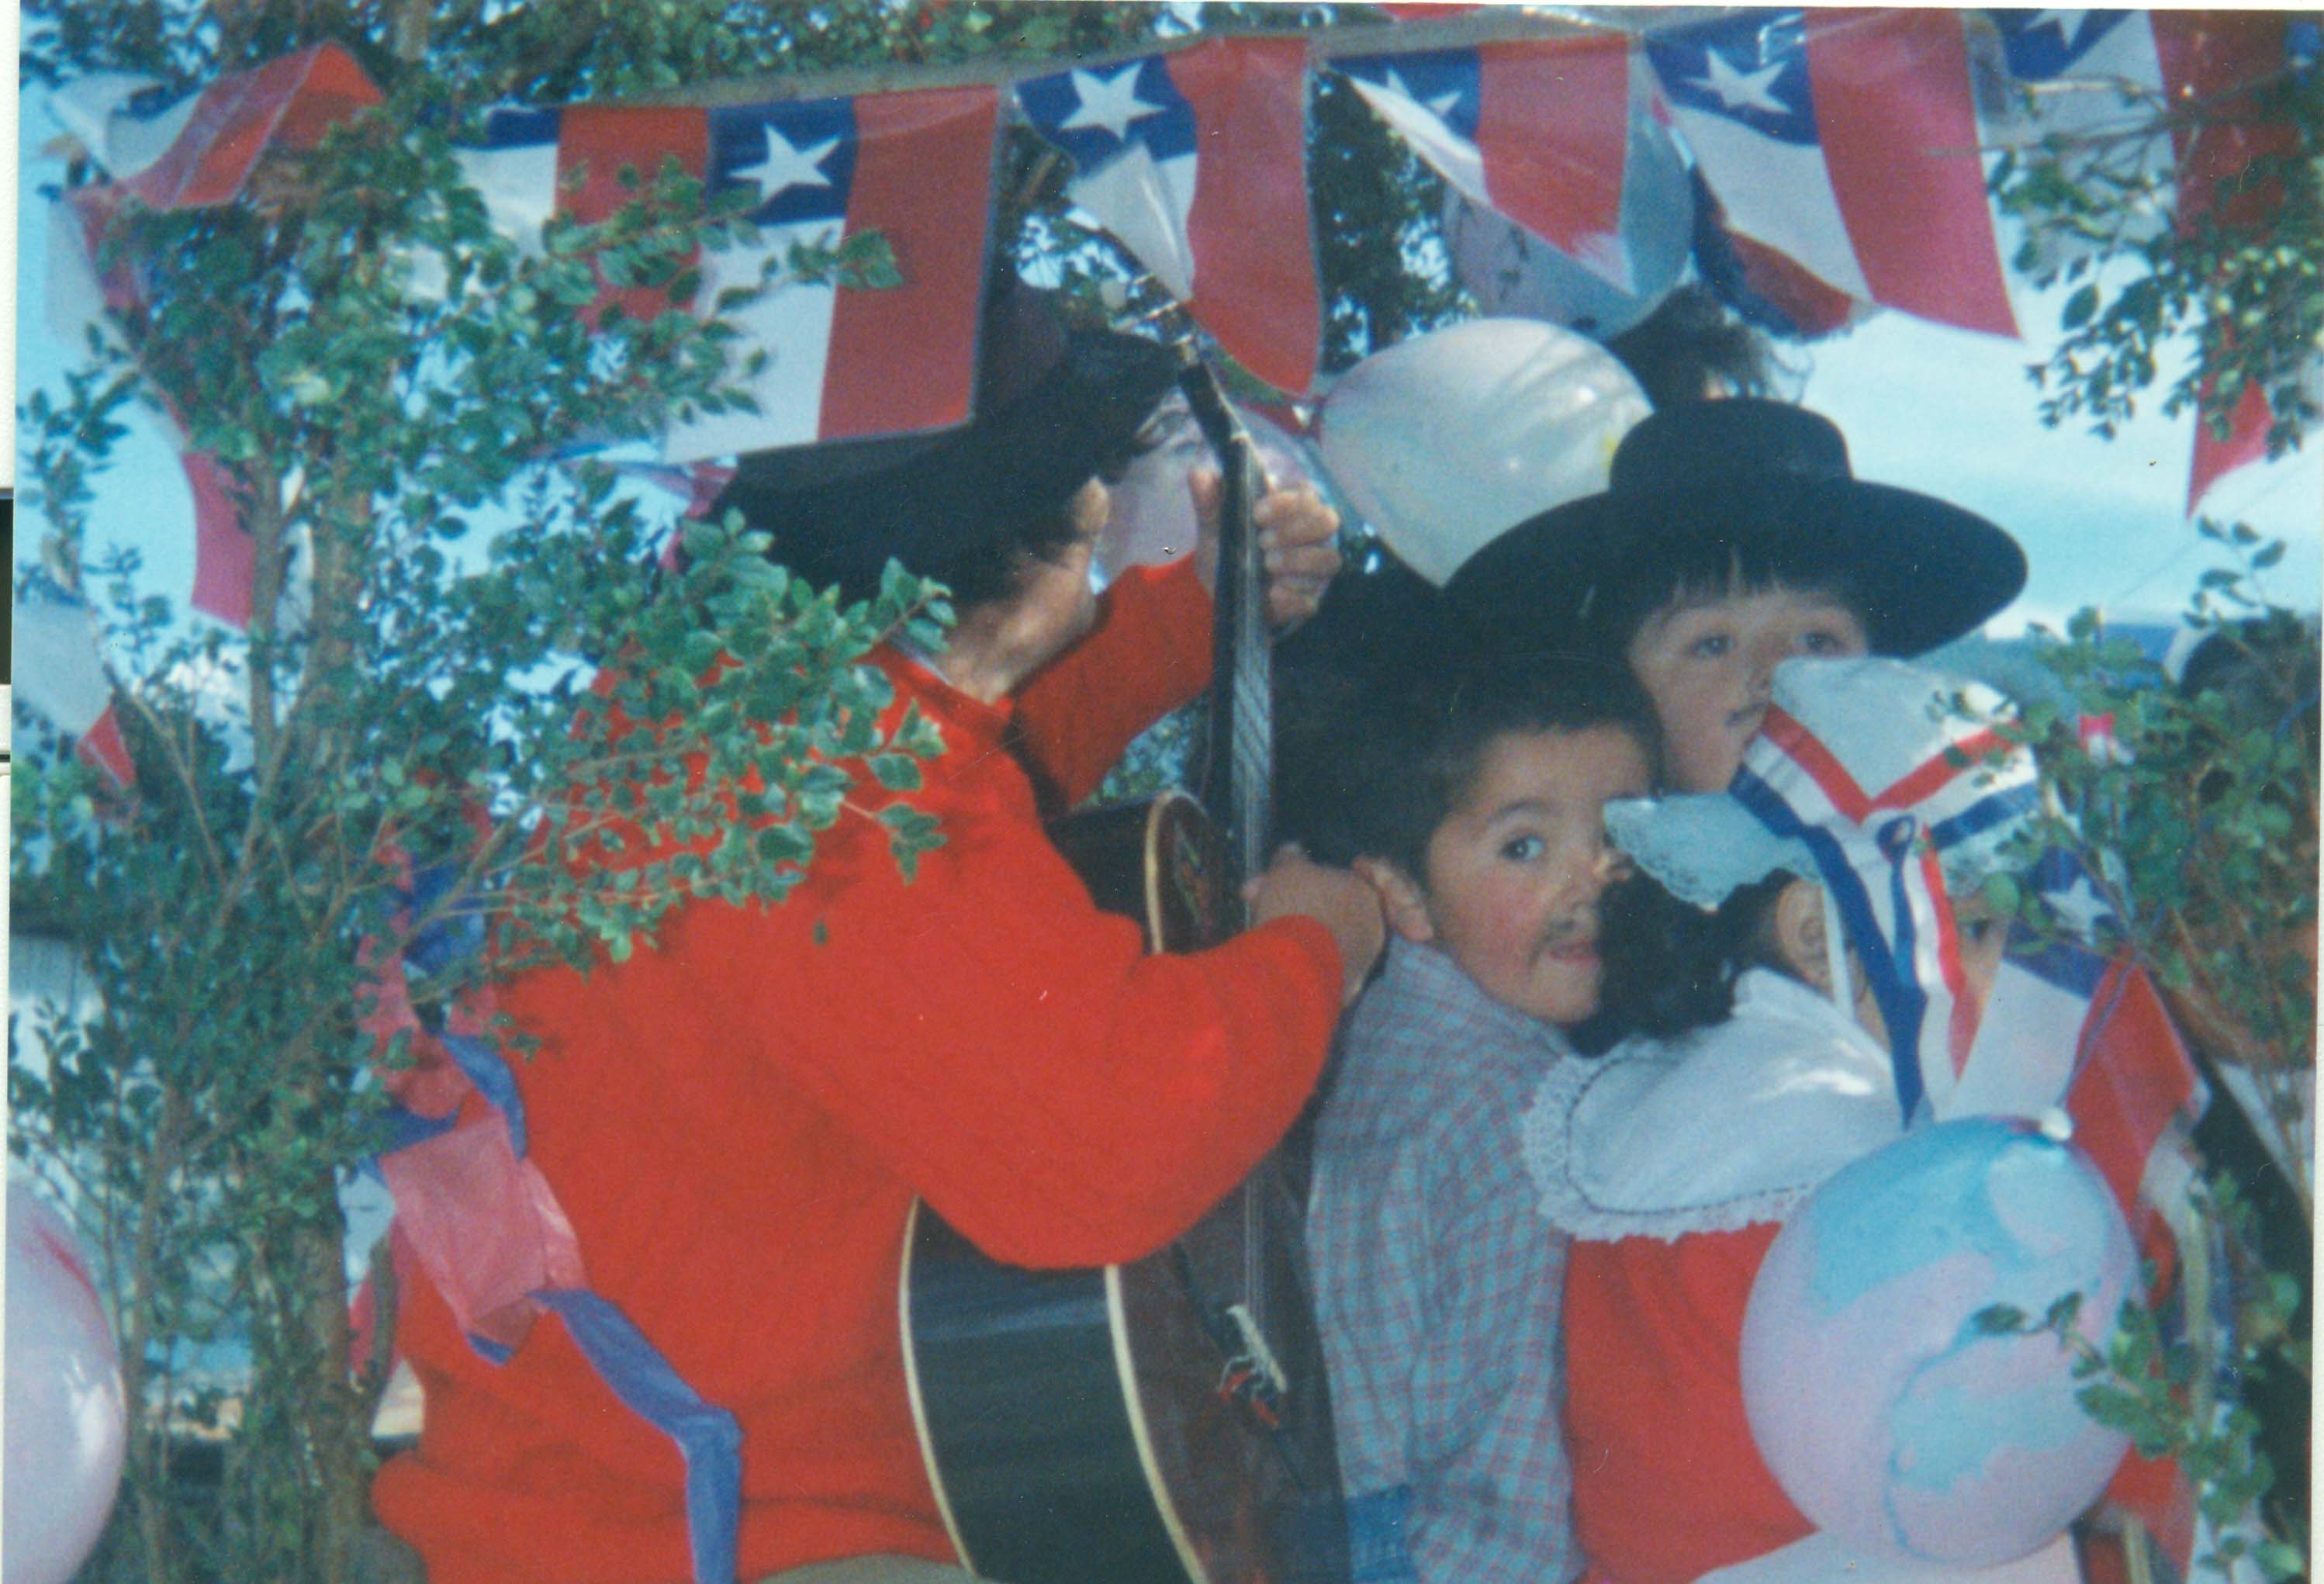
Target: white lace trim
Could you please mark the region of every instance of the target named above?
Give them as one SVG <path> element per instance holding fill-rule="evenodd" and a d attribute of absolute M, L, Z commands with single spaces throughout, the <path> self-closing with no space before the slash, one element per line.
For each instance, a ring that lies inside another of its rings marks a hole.
<path fill-rule="evenodd" d="M 1649 1209 L 1598 1204 L 1576 1179 L 1572 1165 L 1576 1154 L 1572 1133 L 1573 1111 L 1595 1082 L 1605 1076 L 1609 1057 L 1595 1062 L 1568 1059 L 1545 1081 L 1521 1123 L 1521 1143 L 1526 1165 L 1537 1190 L 1537 1209 L 1554 1226 L 1579 1240 L 1610 1241 L 1638 1235 L 1670 1242 L 1690 1233 L 1738 1230 L 1754 1225 L 1783 1220 L 1814 1185 L 1812 1182 L 1740 1194 L 1725 1200 Z"/>
<path fill-rule="evenodd" d="M 1810 989 L 1766 971 L 1751 971 L 1738 981 L 1736 1015 L 1727 1022 L 1672 1043 L 1634 1039 L 1595 1062 L 1568 1059 L 1545 1078 L 1520 1125 L 1520 1147 L 1544 1216 L 1563 1231 L 1591 1241 L 1644 1235 L 1669 1241 L 1692 1232 L 1732 1230 L 1784 1219 L 1809 1192 L 1840 1165 L 1902 1134 L 1886 1055 L 1856 1026 Z"/>

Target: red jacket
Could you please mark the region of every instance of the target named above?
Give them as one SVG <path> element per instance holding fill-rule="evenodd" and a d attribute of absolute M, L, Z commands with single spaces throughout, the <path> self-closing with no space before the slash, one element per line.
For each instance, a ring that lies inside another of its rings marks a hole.
<path fill-rule="evenodd" d="M 881 657 L 899 694 L 939 723 L 948 748 L 910 802 L 940 816 L 946 840 L 907 885 L 872 820 L 844 817 L 789 901 L 768 911 L 696 902 L 667 924 L 660 949 L 589 973 L 543 969 L 503 988 L 500 1005 L 542 1044 L 518 1069 L 535 1159 L 571 1216 L 591 1286 L 620 1306 L 701 1395 L 734 1414 L 742 1429 L 742 1577 L 826 1558 L 883 1552 L 952 1560 L 911 1428 L 896 1322 L 903 1218 L 917 1193 L 994 1256 L 1032 1265 L 1097 1265 L 1138 1256 L 1168 1240 L 1236 1183 L 1288 1126 L 1316 1078 L 1340 1002 L 1342 963 L 1329 933 L 1309 919 L 1280 920 L 1202 954 L 1147 956 L 1136 924 L 1100 914 L 1042 833 L 1024 757 L 1069 798 L 1087 794 L 1139 728 L 1208 681 L 1208 602 L 1185 565 L 1118 582 L 1095 633 L 1001 709 L 971 701 L 899 654 Z M 642 1584 L 688 1578 L 681 1461 L 673 1443 L 613 1398 L 558 1324 L 540 1324 L 504 1368 L 476 1356 L 424 1280 L 407 1291 L 397 1339 L 426 1392 L 420 1445 L 382 1469 L 374 1499 L 383 1522 L 423 1552 L 434 1584 Z"/>

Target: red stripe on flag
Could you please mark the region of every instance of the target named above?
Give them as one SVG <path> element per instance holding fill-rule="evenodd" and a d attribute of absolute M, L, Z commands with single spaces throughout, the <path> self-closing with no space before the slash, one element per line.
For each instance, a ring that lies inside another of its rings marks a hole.
<path fill-rule="evenodd" d="M 238 629 L 246 629 L 254 612 L 254 541 L 244 528 L 224 468 L 208 453 L 189 450 L 179 455 L 191 493 L 194 510 L 195 562 L 191 602 L 194 608 Z"/>
<path fill-rule="evenodd" d="M 283 109 L 273 132 L 273 146 L 301 150 L 316 145 L 330 128 L 349 119 L 358 110 L 380 103 L 383 97 L 354 58 L 337 46 L 327 44 L 316 51 L 299 88 Z"/>
<path fill-rule="evenodd" d="M 1830 180 L 1860 267 L 1875 301 L 1933 321 L 2014 337 L 2017 335 L 1987 198 L 1960 15 L 1954 12 L 1926 10 L 1831 10 L 1808 13 L 1806 50 L 1818 130 Z"/>
<path fill-rule="evenodd" d="M 2174 1459 L 2143 1459 L 2134 1448 L 2124 1459 L 2106 1489 L 2103 1500 L 2138 1517 L 2172 1562 L 2177 1578 L 2190 1578 L 2196 1536 L 2196 1506 L 2193 1490 Z"/>
<path fill-rule="evenodd" d="M 2185 511 L 2191 518 L 2212 485 L 2227 474 L 2266 456 L 2268 434 L 2273 424 L 2272 410 L 2259 386 L 2247 385 L 2229 418 L 2229 431 L 2224 438 L 2216 435 L 2207 419 L 2197 421 Z M 2206 379 L 2202 391 L 2208 397 L 2212 383 Z"/>
<path fill-rule="evenodd" d="M 558 209 L 585 223 L 601 223 L 639 198 L 655 181 L 666 156 L 673 156 L 690 175 L 702 178 L 708 166 L 707 114 L 699 107 L 609 107 L 568 106 L 560 113 L 557 172 Z M 632 318 L 651 319 L 669 306 L 665 292 L 654 287 L 632 287 L 603 295 L 588 312 L 593 324 L 608 302 L 617 302 Z M 566 185 L 577 166 L 585 172 L 577 191 Z M 625 166 L 634 172 L 635 185 L 624 184 L 621 175 Z"/>
<path fill-rule="evenodd" d="M 67 192 L 62 201 L 63 211 L 78 233 L 81 247 L 99 290 L 103 309 L 124 317 L 143 306 L 143 292 L 136 272 L 125 256 L 117 255 L 100 266 L 104 242 L 124 207 L 123 189 L 113 183 L 97 183 Z M 56 327 L 69 329 L 73 341 L 80 340 L 83 325 Z M 52 292 L 51 313 L 57 313 Z"/>
<path fill-rule="evenodd" d="M 115 705 L 110 704 L 79 737 L 75 751 L 80 758 L 108 774 L 117 784 L 124 787 L 134 786 L 136 778 L 134 766 L 119 727 Z"/>
<path fill-rule="evenodd" d="M 1876 806 L 1826 747 L 1778 705 L 1768 706 L 1760 729 L 1761 734 L 1797 764 L 1839 812 L 1854 823 L 1862 824 Z"/>
<path fill-rule="evenodd" d="M 1859 306 L 1856 299 L 1827 284 L 1789 256 L 1752 238 L 1729 231 L 1726 241 L 1742 267 L 1746 289 L 1772 306 L 1805 338 L 1818 338 L 1849 326 L 1858 316 Z"/>
<path fill-rule="evenodd" d="M 2223 225 L 2247 225 L 2268 218 L 2282 199 L 2281 181 L 2265 172 L 2254 176 L 2251 162 L 2261 155 L 2289 156 L 2296 152 L 2297 135 L 2288 118 L 2263 115 L 2238 88 L 2284 69 L 2287 51 L 2287 17 L 2280 12 L 2154 11 L 2149 22 L 2172 112 L 2178 197 L 2177 222 L 2182 230 L 2214 210 Z M 2182 115 L 2193 104 L 2204 106 L 2201 116 Z"/>
<path fill-rule="evenodd" d="M 1194 108 L 1199 162 L 1186 229 L 1196 273 L 1189 309 L 1245 369 L 1277 390 L 1302 395 L 1313 389 L 1320 350 L 1321 304 L 1305 164 L 1306 44 L 1296 39 L 1216 39 L 1167 58 L 1172 83 Z"/>
<path fill-rule="evenodd" d="M 1620 34 L 1485 46 L 1478 51 L 1482 81 L 1477 141 L 1493 208 L 1569 254 L 1620 258 L 1619 231 L 1628 119 L 1629 40 Z"/>
<path fill-rule="evenodd" d="M 2287 119 L 2260 116 L 2235 89 L 2282 69 L 2287 51 L 2286 18 L 2282 14 L 2156 11 L 2149 19 L 2167 101 L 2175 112 L 2190 103 L 2205 104 L 2208 114 L 2172 121 L 2178 200 L 2176 226 L 2190 232 L 2206 215 L 2228 226 L 2252 226 L 2264 221 L 2282 204 L 2282 182 L 2273 172 L 2254 173 L 2254 161 L 2263 157 L 2287 157 L 2296 152 L 2296 134 Z M 2212 484 L 2228 473 L 2264 457 L 2273 415 L 2262 391 L 2248 386 L 2230 415 L 2227 437 L 2215 437 L 2208 423 L 2198 422 L 2185 511 L 2192 516 Z"/>
<path fill-rule="evenodd" d="M 1920 854 L 1923 879 L 1931 898 L 1936 930 L 1936 950 L 1940 974 L 1949 994 L 1948 1054 L 1951 1073 L 1956 1082 L 1963 1073 L 1982 1012 L 1981 1005 L 1972 1004 L 1960 952 L 1959 928 L 1939 854 L 1932 848 L 1924 848 Z"/>
<path fill-rule="evenodd" d="M 380 101 L 381 95 L 351 56 L 336 45 L 323 44 L 217 80 L 203 90 L 186 125 L 161 156 L 125 185 L 148 205 L 162 209 L 198 207 L 235 201 L 261 157 L 272 148 L 310 148 L 328 127 Z"/>
<path fill-rule="evenodd" d="M 2139 1191 L 2150 1157 L 2170 1120 L 2192 1097 L 2196 1080 L 2188 1055 L 2149 978 L 2126 959 L 2111 965 L 2095 994 L 2065 1106 L 2074 1123 L 2074 1139 L 2098 1168 L 2134 1228 L 2139 1223 Z"/>
<path fill-rule="evenodd" d="M 2010 745 L 1998 732 L 1988 729 L 1972 734 L 1906 774 L 1878 795 L 1869 806 L 1876 809 L 1908 807 L 1925 799 L 1962 774 L 1978 768 L 1988 755 L 2006 751 Z"/>
<path fill-rule="evenodd" d="M 827 350 L 819 422 L 821 438 L 830 440 L 956 425 L 969 417 L 990 214 L 999 94 L 990 87 L 861 97 L 854 101 L 858 149 L 847 216 L 847 231 L 880 230 L 892 249 L 903 284 L 893 290 L 838 289 Z"/>

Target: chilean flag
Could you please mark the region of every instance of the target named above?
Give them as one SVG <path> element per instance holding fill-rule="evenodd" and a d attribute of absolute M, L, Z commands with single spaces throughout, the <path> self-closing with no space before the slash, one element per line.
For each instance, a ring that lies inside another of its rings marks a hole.
<path fill-rule="evenodd" d="M 1633 290 L 1632 266 L 1619 232 L 1631 90 L 1629 40 L 1609 34 L 1343 59 L 1334 62 L 1372 107 L 1462 194 L 1499 212 L 1623 290 Z"/>
<path fill-rule="evenodd" d="M 143 290 L 134 267 L 115 258 L 100 276 L 97 262 L 107 234 L 123 204 L 121 185 L 100 182 L 71 190 L 60 199 L 49 229 L 49 317 L 53 327 L 66 338 L 77 340 L 90 328 L 106 333 L 107 316 L 134 312 L 143 306 Z M 189 602 L 193 608 L 240 630 L 247 627 L 252 616 L 255 543 L 244 528 L 230 474 L 215 456 L 191 447 L 180 413 L 165 408 L 157 419 L 161 431 L 178 454 L 193 505 L 194 573 Z"/>
<path fill-rule="evenodd" d="M 128 189 L 152 208 L 205 208 L 240 199 L 263 155 L 276 149 L 310 149 L 330 127 L 381 100 L 381 95 L 354 59 L 337 45 L 324 43 L 217 79 L 201 92 L 176 137 L 156 159 L 125 180 Z"/>
<path fill-rule="evenodd" d="M 2147 100 L 2157 116 L 2190 101 L 2231 112 L 2234 91 L 2285 67 L 2290 22 L 2282 13 L 2189 11 L 1991 11 L 1981 14 L 2000 38 L 2010 78 L 2042 89 L 2031 111 L 1994 116 L 1990 141 L 2016 143 L 2036 136 L 2077 137 L 2120 131 L 2126 118 L 2125 93 Z M 2171 218 L 2181 231 L 2210 216 L 2229 226 L 2252 226 L 2282 199 L 2280 186 L 2241 180 L 2255 155 L 2288 156 L 2296 151 L 2296 133 L 2286 120 L 2223 114 L 2172 123 L 2168 145 L 2156 139 L 2150 173 L 2163 190 L 2176 189 Z M 2264 455 L 2272 415 L 2264 393 L 2248 388 L 2232 412 L 2225 437 L 2198 424 L 2186 509 L 2191 516 L 2213 482 Z M 2166 223 L 2159 207 L 2146 220 L 2150 234 Z"/>
<path fill-rule="evenodd" d="M 120 732 L 113 687 L 105 666 L 100 634 L 89 606 L 43 572 L 36 571 L 19 578 L 12 611 L 14 701 L 39 714 L 66 736 L 75 739 L 75 753 L 125 787 L 135 784 L 135 769 Z"/>
<path fill-rule="evenodd" d="M 1069 196 L 1127 247 L 1247 371 L 1281 391 L 1304 395 L 1314 388 L 1321 338 L 1321 303 L 1306 180 L 1306 46 L 1291 39 L 1214 39 L 1184 51 L 1092 70 L 1076 69 L 1019 82 L 1018 98 L 1034 129 L 1063 149 L 1075 165 Z"/>
<path fill-rule="evenodd" d="M 620 177 L 626 165 L 649 180 L 669 156 L 715 192 L 749 190 L 758 241 L 709 253 L 700 261 L 704 304 L 727 287 L 754 283 L 770 257 L 779 264 L 794 245 L 831 248 L 868 229 L 884 235 L 903 281 L 893 290 L 788 282 L 731 315 L 740 353 L 764 352 L 764 366 L 744 381 L 760 410 L 698 415 L 675 423 L 661 441 L 661 459 L 673 464 L 779 447 L 952 427 L 969 417 L 991 204 L 999 95 L 987 86 L 885 95 L 707 107 L 502 109 L 487 116 L 485 146 L 465 153 L 463 167 L 499 226 L 529 241 L 553 211 L 601 221 L 636 197 Z M 632 287 L 619 299 L 630 312 L 648 316 L 664 306 L 658 291 Z"/>
<path fill-rule="evenodd" d="M 379 92 L 350 55 L 326 43 L 219 78 L 191 98 L 166 106 L 152 106 L 150 87 L 120 95 L 120 102 L 87 102 L 64 118 L 86 150 L 106 164 L 110 180 L 66 193 L 51 226 L 51 318 L 68 336 L 143 307 L 143 290 L 133 261 L 115 260 L 100 274 L 96 261 L 127 196 L 158 210 L 214 207 L 242 200 L 260 163 L 272 152 L 311 149 L 330 127 L 381 100 Z M 254 541 L 244 527 L 229 472 L 215 456 L 189 447 L 180 414 L 166 412 L 162 428 L 179 454 L 194 507 L 195 566 L 190 599 L 193 608 L 238 629 L 246 628 L 253 615 Z M 117 778 L 127 781 L 127 761 L 109 711 L 85 726 L 68 726 Z"/>
<path fill-rule="evenodd" d="M 1940 10 L 1749 11 L 1647 33 L 1643 47 L 1702 172 L 1738 235 L 1789 256 L 1823 284 L 1844 295 L 1956 327 L 2013 336 L 2017 334 L 1987 189 L 1960 17 Z"/>

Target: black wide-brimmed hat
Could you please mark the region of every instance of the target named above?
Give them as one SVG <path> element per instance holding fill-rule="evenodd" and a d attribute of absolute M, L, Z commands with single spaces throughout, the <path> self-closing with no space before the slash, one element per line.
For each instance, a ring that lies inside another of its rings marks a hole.
<path fill-rule="evenodd" d="M 1006 556 L 1024 526 L 1060 511 L 1084 484 L 1131 443 L 1173 382 L 1178 363 L 1167 348 L 1147 339 L 1107 331 L 1067 328 L 1052 294 L 1033 290 L 1005 268 L 982 313 L 973 415 L 965 424 L 937 433 L 779 449 L 745 455 L 711 511 L 738 510 L 749 525 L 773 534 L 772 557 L 816 585 L 838 584 L 850 598 L 872 594 L 890 556 L 916 572 L 952 563 L 986 545 Z"/>
<path fill-rule="evenodd" d="M 1621 589 L 1652 585 L 1674 561 L 1720 543 L 1775 548 L 1778 559 L 1839 570 L 1861 602 L 1874 653 L 1912 656 L 1968 633 L 2014 599 L 2026 580 L 2024 554 L 2007 532 L 1973 512 L 1919 493 L 1855 478 L 1840 431 L 1821 416 L 1777 401 L 1736 398 L 1666 405 L 1628 430 L 1614 455 L 1608 491 L 1543 511 L 1501 534 L 1461 565 L 1444 591 L 1456 614 L 1467 624 L 1515 640 L 1572 633 Z"/>

